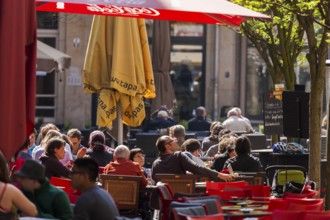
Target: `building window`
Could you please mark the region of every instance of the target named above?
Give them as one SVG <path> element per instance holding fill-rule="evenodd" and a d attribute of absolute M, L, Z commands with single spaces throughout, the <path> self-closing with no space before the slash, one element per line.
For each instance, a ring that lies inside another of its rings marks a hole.
<path fill-rule="evenodd" d="M 246 82 L 246 112 L 245 114 L 249 117 L 253 119 L 262 119 L 263 99 L 263 94 L 270 92 L 271 79 L 270 75 L 267 70 L 267 66 L 255 47 L 250 43 L 248 43 L 247 52 L 247 59 Z"/>
<path fill-rule="evenodd" d="M 202 105 L 201 94 L 202 73 L 203 53 L 203 45 L 183 45 L 175 44 L 172 45 L 171 60 L 171 77 L 177 101 L 177 108 L 174 113 L 177 120 L 188 120 L 193 117 L 193 110 L 198 106 Z"/>
<path fill-rule="evenodd" d="M 43 72 L 39 72 L 38 70 L 37 74 L 36 91 L 36 118 L 41 118 L 46 122 L 54 122 L 55 120 L 55 96 L 56 98 L 55 81 L 56 75 L 55 71 L 53 71 L 49 73 Z M 50 46 L 55 47 L 56 43 L 56 38 L 48 38 L 44 37 L 46 38 L 38 38 L 38 40 L 42 41 Z"/>
<path fill-rule="evenodd" d="M 176 121 L 184 120 L 188 120 L 193 117 L 193 112 L 195 108 L 201 105 L 204 105 L 205 79 L 205 55 L 206 35 L 205 37 L 206 29 L 206 25 L 194 23 L 178 22 L 170 22 L 171 45 L 170 64 L 170 75 L 174 89 L 177 105 L 173 110 L 173 116 Z M 153 20 L 146 20 L 147 31 L 150 45 L 150 49 L 152 52 L 152 38 Z"/>
<path fill-rule="evenodd" d="M 50 12 L 37 12 L 37 28 L 40 29 L 58 29 L 58 13 Z"/>
<path fill-rule="evenodd" d="M 47 123 L 50 122 L 55 123 L 56 107 L 56 88 L 57 74 L 53 71 L 48 73 L 42 72 L 37 71 L 36 92 L 36 121 L 42 119 L 42 121 Z M 56 48 L 57 44 L 58 32 L 58 14 L 51 12 L 37 12 L 38 39 L 40 41 L 52 47 Z M 37 58 L 38 60 L 38 53 Z"/>

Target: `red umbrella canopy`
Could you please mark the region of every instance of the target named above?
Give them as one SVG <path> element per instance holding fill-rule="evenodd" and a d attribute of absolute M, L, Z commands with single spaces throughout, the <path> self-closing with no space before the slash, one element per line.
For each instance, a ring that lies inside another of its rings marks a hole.
<path fill-rule="evenodd" d="M 187 22 L 192 22 L 212 24 L 216 24 L 234 26 L 238 26 L 246 19 L 251 19 L 255 18 L 264 19 L 270 19 L 269 16 L 253 11 L 225 0 L 62 0 L 58 2 L 55 0 L 37 0 L 37 11 L 69 12 L 68 13 L 88 14 L 131 17 L 150 19 L 167 20 L 171 20 Z"/>

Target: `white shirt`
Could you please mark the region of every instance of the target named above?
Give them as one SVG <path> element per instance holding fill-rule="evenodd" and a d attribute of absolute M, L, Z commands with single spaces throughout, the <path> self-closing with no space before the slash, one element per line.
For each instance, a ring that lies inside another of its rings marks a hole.
<path fill-rule="evenodd" d="M 222 125 L 223 125 L 223 127 L 230 130 L 230 131 L 237 132 L 253 132 L 253 130 L 251 126 L 243 119 L 240 118 L 236 116 L 231 116 L 231 117 L 225 120 Z"/>

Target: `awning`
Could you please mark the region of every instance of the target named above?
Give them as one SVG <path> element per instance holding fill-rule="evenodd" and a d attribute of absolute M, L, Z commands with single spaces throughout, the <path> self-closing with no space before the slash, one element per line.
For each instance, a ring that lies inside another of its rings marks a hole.
<path fill-rule="evenodd" d="M 71 63 L 71 57 L 68 55 L 40 41 L 37 41 L 37 71 L 41 71 L 50 72 L 54 70 L 62 71 L 65 69 L 69 68 Z"/>
<path fill-rule="evenodd" d="M 263 19 L 271 19 L 271 17 L 254 11 L 224 0 L 136 0 L 132 1 L 112 0 L 62 0 L 58 1 L 54 0 L 36 0 L 37 11 L 47 11 L 86 14 L 117 16 L 151 19 L 164 20 L 168 20 L 214 24 L 234 26 L 238 26 L 246 19 L 252 19 L 256 18 Z"/>

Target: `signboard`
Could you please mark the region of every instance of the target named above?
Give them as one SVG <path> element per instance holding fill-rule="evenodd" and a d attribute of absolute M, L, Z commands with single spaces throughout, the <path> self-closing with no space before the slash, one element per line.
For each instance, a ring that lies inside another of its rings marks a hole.
<path fill-rule="evenodd" d="M 79 68 L 75 67 L 71 67 L 70 70 L 70 74 L 67 78 L 67 86 L 82 86 L 82 79 L 81 74 Z"/>
<path fill-rule="evenodd" d="M 283 117 L 284 121 L 283 126 L 284 127 L 283 132 L 285 136 L 309 139 L 309 94 L 302 91 L 296 91 L 283 91 Z"/>
<path fill-rule="evenodd" d="M 264 132 L 266 135 L 281 134 L 283 133 L 283 116 L 282 101 L 275 98 L 273 95 L 265 94 L 264 97 L 264 104 L 263 108 L 264 118 Z"/>

